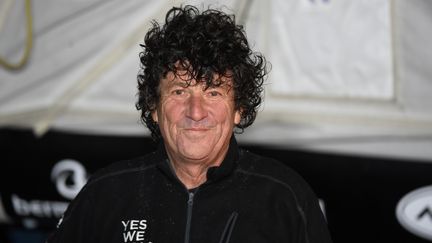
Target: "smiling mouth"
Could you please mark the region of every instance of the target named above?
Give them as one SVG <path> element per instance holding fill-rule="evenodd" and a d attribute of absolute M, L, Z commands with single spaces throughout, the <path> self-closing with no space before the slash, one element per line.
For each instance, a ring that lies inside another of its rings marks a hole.
<path fill-rule="evenodd" d="M 198 132 L 203 131 L 207 131 L 211 129 L 208 128 L 186 128 L 183 130 L 190 131 L 196 131 Z"/>

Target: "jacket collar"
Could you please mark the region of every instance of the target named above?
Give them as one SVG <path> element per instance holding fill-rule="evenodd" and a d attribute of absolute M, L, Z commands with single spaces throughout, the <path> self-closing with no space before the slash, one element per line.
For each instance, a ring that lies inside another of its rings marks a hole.
<path fill-rule="evenodd" d="M 236 167 L 239 156 L 239 150 L 237 142 L 234 135 L 232 135 L 230 141 L 229 147 L 226 155 L 220 166 L 214 166 L 209 168 L 207 172 L 207 183 L 209 183 L 220 180 L 229 175 L 233 172 Z M 156 153 L 156 157 L 161 161 L 158 165 L 162 172 L 171 179 L 176 180 L 180 182 L 175 173 L 170 161 L 169 161 L 165 146 L 163 141 L 161 141 L 158 146 Z"/>
<path fill-rule="evenodd" d="M 234 135 L 232 135 L 230 140 L 230 144 L 226 155 L 223 161 L 220 166 L 214 166 L 209 168 L 207 172 L 207 179 L 209 182 L 216 181 L 225 177 L 229 175 L 233 172 L 237 165 L 239 156 L 239 150 L 237 142 Z"/>

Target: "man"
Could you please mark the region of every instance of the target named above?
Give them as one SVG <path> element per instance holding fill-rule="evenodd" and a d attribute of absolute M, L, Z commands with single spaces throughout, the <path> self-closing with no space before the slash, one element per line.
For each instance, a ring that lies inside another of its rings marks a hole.
<path fill-rule="evenodd" d="M 251 51 L 241 26 L 235 24 L 234 17 L 216 10 L 208 10 L 201 13 L 193 6 L 178 7 L 168 11 L 163 27 L 155 23 L 146 35 L 140 59 L 143 71 L 138 75 L 139 99 L 137 103 L 143 121 L 159 144 L 158 150 L 141 158 L 119 162 L 101 170 L 94 175 L 70 205 L 57 229 L 48 242 L 90 242 L 94 243 L 127 242 L 163 243 L 168 242 L 202 243 L 305 242 L 331 242 L 316 196 L 304 180 L 293 171 L 277 161 L 259 156 L 238 148 L 233 132 L 241 132 L 254 121 L 258 107 L 261 103 L 262 84 L 267 71 L 265 58 Z"/>

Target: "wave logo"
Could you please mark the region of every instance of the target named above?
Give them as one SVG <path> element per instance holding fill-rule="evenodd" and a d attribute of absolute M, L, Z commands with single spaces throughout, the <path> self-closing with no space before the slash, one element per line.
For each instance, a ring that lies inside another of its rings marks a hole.
<path fill-rule="evenodd" d="M 397 206 L 396 213 L 397 218 L 400 224 L 406 229 L 412 233 L 425 239 L 432 240 L 432 186 L 426 186 L 413 191 L 404 196 L 399 202 Z"/>
<path fill-rule="evenodd" d="M 75 160 L 71 159 L 65 159 L 56 163 L 52 169 L 51 174 L 51 179 L 55 184 L 58 192 L 65 198 L 72 200 L 78 193 L 85 184 L 87 180 L 87 173 L 85 169 L 82 164 Z"/>

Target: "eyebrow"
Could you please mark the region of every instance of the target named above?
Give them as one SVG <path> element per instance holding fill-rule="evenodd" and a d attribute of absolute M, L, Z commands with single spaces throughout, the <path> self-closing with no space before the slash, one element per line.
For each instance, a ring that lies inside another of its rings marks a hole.
<path fill-rule="evenodd" d="M 191 85 L 189 84 L 188 83 L 183 81 L 184 82 L 180 81 L 173 81 L 170 86 L 171 87 L 180 87 L 185 88 L 189 86 Z"/>

